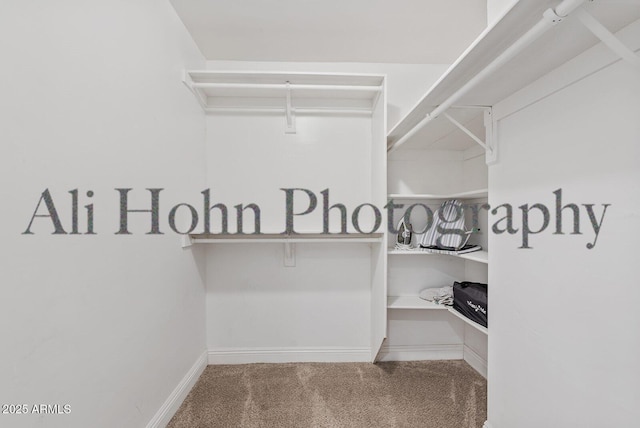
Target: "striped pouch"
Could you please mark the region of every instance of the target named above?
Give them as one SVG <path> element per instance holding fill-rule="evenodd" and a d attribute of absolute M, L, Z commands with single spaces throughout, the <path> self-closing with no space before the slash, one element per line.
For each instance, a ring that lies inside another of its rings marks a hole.
<path fill-rule="evenodd" d="M 471 234 L 465 227 L 465 218 L 463 206 L 461 202 L 457 200 L 448 200 L 443 203 L 434 215 L 433 223 L 429 229 L 422 235 L 422 239 L 419 245 L 423 248 L 451 250 L 457 250 L 463 247 L 468 241 Z"/>

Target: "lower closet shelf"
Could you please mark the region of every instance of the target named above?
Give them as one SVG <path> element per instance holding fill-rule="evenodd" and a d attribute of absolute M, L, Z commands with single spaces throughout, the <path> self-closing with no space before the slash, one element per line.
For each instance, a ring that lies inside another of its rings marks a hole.
<path fill-rule="evenodd" d="M 451 307 L 447 309 L 449 310 L 449 312 L 466 323 L 475 328 L 481 332 L 485 334 L 488 334 L 488 329 L 485 327 L 471 320 L 460 313 L 453 308 Z"/>
<path fill-rule="evenodd" d="M 448 308 L 447 306 L 434 303 L 420 298 L 416 296 L 388 296 L 387 305 L 388 309 L 424 309 L 447 310 Z"/>
<path fill-rule="evenodd" d="M 485 327 L 469 319 L 454 309 L 455 308 L 449 306 L 436 304 L 432 302 L 424 300 L 416 296 L 388 296 L 387 305 L 387 309 L 417 309 L 440 310 L 446 310 L 455 316 L 484 334 L 488 334 L 488 329 Z"/>

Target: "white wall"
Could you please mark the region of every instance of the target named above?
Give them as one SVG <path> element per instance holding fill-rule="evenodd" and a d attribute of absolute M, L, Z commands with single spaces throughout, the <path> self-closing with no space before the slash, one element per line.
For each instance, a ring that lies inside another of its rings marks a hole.
<path fill-rule="evenodd" d="M 167 229 L 166 216 L 171 205 L 196 200 L 204 186 L 204 121 L 201 109 L 180 81 L 183 68 L 204 67 L 203 58 L 167 1 L 86 1 L 30 2 L 5 0 L 0 17 L 0 114 L 1 119 L 0 192 L 2 203 L 0 281 L 4 293 L 0 303 L 0 324 L 4 325 L 0 358 L 0 403 L 71 405 L 70 415 L 0 415 L 0 426 L 90 427 L 144 427 L 204 351 L 204 267 L 198 254 L 180 249 L 178 237 Z M 35 219 L 32 236 L 23 235 L 43 189 L 50 189 L 65 228 L 70 229 L 70 189 L 81 189 L 81 207 L 92 201 L 95 207 L 95 236 L 51 236 L 52 227 L 48 219 Z M 118 228 L 118 197 L 114 187 L 133 187 L 131 206 L 148 207 L 149 197 L 144 187 L 165 187 L 160 204 L 162 236 L 144 236 L 149 226 L 148 214 L 131 214 L 132 236 L 114 236 Z M 96 193 L 91 200 L 83 195 L 90 189 Z"/>
<path fill-rule="evenodd" d="M 392 152 L 388 156 L 388 193 L 440 194 L 453 193 L 463 191 L 463 152 L 446 150 L 427 150 L 403 148 Z"/>
<path fill-rule="evenodd" d="M 210 246 L 207 250 L 207 341 L 211 362 L 273 361 L 264 358 L 264 352 L 281 355 L 280 362 L 305 360 L 298 352 L 315 353 L 310 359 L 349 360 L 367 360 L 370 332 L 370 249 L 368 244 L 296 244 L 296 267 L 284 267 L 284 244 L 251 243 Z M 229 209 L 229 232 L 236 233 L 235 205 L 254 203 L 261 208 L 261 233 L 282 233 L 285 229 L 285 194 L 280 188 L 304 188 L 313 191 L 318 199 L 318 206 L 312 214 L 294 219 L 294 231 L 322 233 L 323 224 L 321 191 L 328 188 L 330 204 L 346 204 L 349 224 L 353 210 L 360 204 L 371 201 L 371 180 L 372 126 L 370 117 L 297 115 L 295 134 L 284 134 L 285 119 L 283 115 L 244 114 L 212 114 L 207 116 L 207 178 L 216 202 L 225 203 Z M 297 192 L 295 196 L 294 212 L 302 212 L 308 205 L 307 195 Z M 254 229 L 253 213 L 246 213 L 243 231 L 250 234 Z M 340 232 L 340 216 L 333 214 L 330 218 L 330 232 Z M 212 217 L 212 229 L 219 232 L 220 218 L 217 212 Z M 235 357 L 226 359 L 231 352 Z M 349 232 L 356 232 L 350 225 Z"/>
<path fill-rule="evenodd" d="M 497 21 L 520 0 L 487 0 L 487 21 L 489 26 L 493 24 Z"/>
<path fill-rule="evenodd" d="M 602 212 L 601 203 L 610 203 L 595 249 L 585 248 L 586 242 L 593 242 L 594 234 L 584 207 L 580 209 L 582 235 L 553 235 L 556 214 L 551 210 L 551 224 L 546 232 L 531 238 L 532 249 L 520 249 L 520 236 L 490 235 L 491 261 L 490 267 L 491 297 L 489 352 L 489 420 L 493 428 L 574 427 L 596 428 L 605 426 L 626 427 L 636 426 L 640 415 L 638 404 L 640 397 L 640 338 L 638 334 L 640 290 L 637 286 L 637 227 L 640 216 L 640 125 L 640 75 L 624 62 L 617 62 L 500 121 L 499 162 L 489 170 L 491 206 L 506 202 L 516 205 L 538 202 L 554 206 L 554 190 L 562 187 L 564 203 L 595 203 L 598 220 Z M 563 226 L 569 229 L 572 225 L 568 212 Z M 604 48 L 602 56 L 613 55 Z M 570 76 L 570 68 L 560 73 Z"/>

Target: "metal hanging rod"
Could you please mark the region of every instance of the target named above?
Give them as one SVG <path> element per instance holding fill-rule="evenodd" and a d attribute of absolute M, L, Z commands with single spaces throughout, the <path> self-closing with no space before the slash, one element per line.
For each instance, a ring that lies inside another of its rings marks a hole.
<path fill-rule="evenodd" d="M 471 110 L 475 109 L 478 110 L 489 110 L 493 107 L 490 106 L 480 105 L 451 105 L 453 106 L 449 107 L 450 109 Z"/>
<path fill-rule="evenodd" d="M 292 107 L 292 111 L 298 114 L 338 114 L 361 115 L 370 116 L 372 113 L 370 109 L 361 109 L 319 108 Z M 207 112 L 234 113 L 268 113 L 279 114 L 286 113 L 286 108 L 282 107 L 271 108 L 267 107 L 214 107 L 210 106 L 203 109 Z"/>
<path fill-rule="evenodd" d="M 549 8 L 545 11 L 541 20 L 485 67 L 441 104 L 428 114 L 401 138 L 389 147 L 388 151 L 391 152 L 397 149 L 411 138 L 427 124 L 447 110 L 457 102 L 472 89 L 476 87 L 478 84 L 520 53 L 543 34 L 551 28 L 562 21 L 572 12 L 582 4 L 585 0 L 564 0 L 554 9 Z"/>

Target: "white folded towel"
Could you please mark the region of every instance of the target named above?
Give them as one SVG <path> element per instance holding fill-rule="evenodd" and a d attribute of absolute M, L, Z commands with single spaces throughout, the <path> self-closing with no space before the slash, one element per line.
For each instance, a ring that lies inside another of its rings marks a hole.
<path fill-rule="evenodd" d="M 453 286 L 446 286 L 439 288 L 430 288 L 424 289 L 419 293 L 419 297 L 424 300 L 431 301 L 435 303 L 449 305 L 453 305 Z"/>

